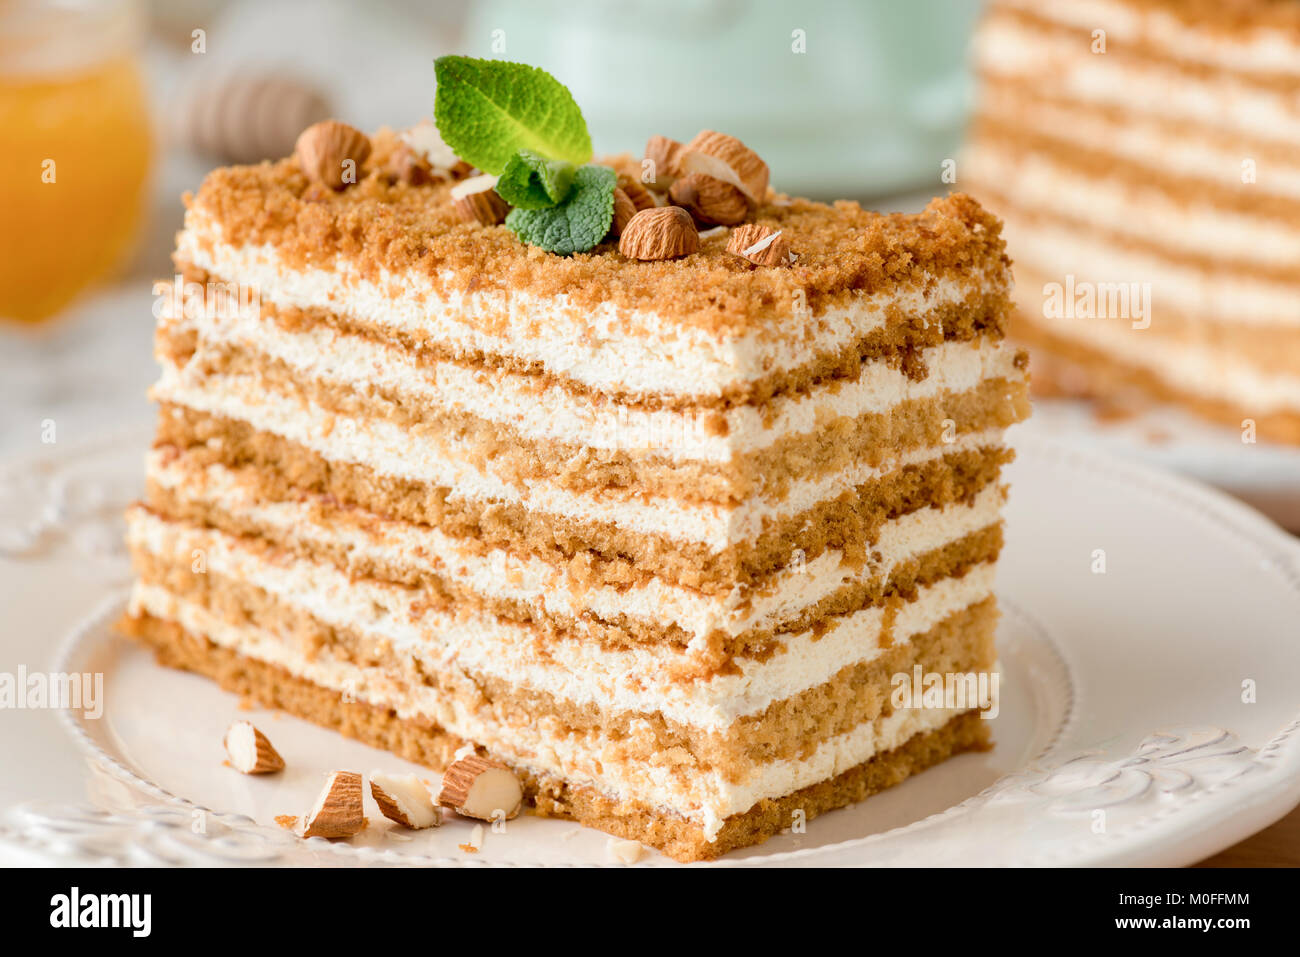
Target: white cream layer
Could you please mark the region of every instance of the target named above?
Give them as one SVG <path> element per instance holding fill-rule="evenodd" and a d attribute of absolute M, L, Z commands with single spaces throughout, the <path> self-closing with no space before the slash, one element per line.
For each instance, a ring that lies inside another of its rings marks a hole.
<path fill-rule="evenodd" d="M 1227 401 L 1244 409 L 1263 413 L 1279 411 L 1300 412 L 1300 375 L 1288 376 L 1264 372 L 1250 362 L 1227 355 L 1220 350 L 1173 340 L 1152 334 L 1150 330 L 1134 329 L 1127 320 L 1047 316 L 1041 310 L 1041 298 L 1025 301 L 1034 322 L 1059 336 L 1085 344 L 1131 366 L 1145 370 L 1183 392 Z M 1153 325 L 1160 320 L 1157 310 Z"/>
<path fill-rule="evenodd" d="M 261 500 L 229 470 L 214 463 L 197 472 L 162 451 L 149 453 L 148 478 L 186 501 L 214 505 L 229 514 L 239 515 L 283 539 L 346 552 L 350 561 L 376 562 L 382 567 L 404 567 L 417 563 L 460 589 L 489 598 L 522 602 L 544 614 L 581 620 L 584 610 L 608 621 L 627 615 L 647 621 L 678 626 L 690 636 L 689 653 L 704 651 L 711 632 L 733 635 L 783 622 L 838 590 L 862 582 L 888 578 L 896 566 L 998 522 L 1003 495 L 998 485 L 987 486 L 971 503 L 919 509 L 885 523 L 871 551 L 879 558 L 855 568 L 845 563 L 839 550 L 830 550 L 802 565 L 784 570 L 761 588 L 713 596 L 655 579 L 621 588 L 590 585 L 572 578 L 567 566 L 558 566 L 533 556 L 520 556 L 500 549 L 476 550 L 434 528 L 367 515 L 361 523 L 318 524 L 311 502 L 273 502 Z"/>
<path fill-rule="evenodd" d="M 1111 0 L 1070 0 L 1066 2 L 1045 3 L 1040 0 L 999 0 L 999 6 L 1020 9 L 1056 23 L 1080 30 L 1083 36 L 1091 38 L 1093 30 L 1105 29 L 1108 45 L 1118 43 L 1121 50 L 1125 44 L 1143 41 L 1160 53 L 1177 61 L 1212 66 L 1245 74 L 1293 75 L 1300 79 L 1300 42 L 1279 30 L 1260 26 L 1246 32 L 1228 34 L 1205 25 L 1191 26 L 1165 10 L 1141 8 L 1133 4 Z"/>
<path fill-rule="evenodd" d="M 1159 322 L 1162 315 L 1173 315 L 1179 318 L 1240 325 L 1245 336 L 1252 326 L 1300 328 L 1300 285 L 1223 272 L 1212 272 L 1136 249 L 1119 248 L 1105 237 L 1090 235 L 1066 224 L 1018 217 L 1015 210 L 1001 210 L 1011 252 L 1025 271 L 1061 284 L 1067 275 L 1090 282 L 1151 283 L 1152 324 Z M 1022 282 L 1017 285 L 1016 298 L 1034 316 L 1041 315 L 1045 296 L 1041 284 Z"/>
<path fill-rule="evenodd" d="M 178 240 L 178 256 L 223 279 L 233 278 L 260 290 L 262 299 L 277 305 L 325 309 L 445 346 L 465 355 L 487 354 L 526 360 L 601 391 L 714 397 L 725 390 L 801 365 L 818 352 L 842 348 L 884 325 L 892 309 L 922 316 L 942 304 L 963 301 L 978 289 L 1005 289 L 1009 279 L 1004 275 L 918 280 L 915 287 L 863 297 L 853 305 L 801 320 L 805 332 L 796 343 L 766 330 L 722 339 L 651 313 L 622 310 L 607 302 L 596 308 L 570 306 L 565 296 L 542 300 L 522 293 L 449 293 L 441 297 L 424 277 L 383 273 L 374 281 L 363 278 L 345 261 L 301 271 L 284 267 L 272 246 L 235 247 L 224 242 L 219 225 L 192 208 Z"/>
<path fill-rule="evenodd" d="M 164 360 L 162 377 L 150 392 L 151 398 L 234 419 L 304 446 L 328 460 L 359 464 L 384 475 L 450 488 L 450 500 L 517 504 L 534 512 L 581 521 L 608 523 L 634 532 L 701 544 L 715 551 L 756 539 L 767 523 L 808 510 L 905 465 L 934 460 L 952 452 L 1001 445 L 1001 428 L 962 435 L 949 443 L 908 451 L 874 469 L 863 463 L 819 478 L 794 481 L 783 500 L 754 497 L 732 507 L 644 496 L 628 491 L 574 492 L 547 480 L 522 480 L 522 487 L 491 471 L 491 461 L 479 468 L 476 451 L 438 434 L 415 433 L 391 422 L 329 414 L 300 397 L 272 393 L 257 377 L 237 375 L 209 376 L 195 366 L 179 367 Z"/>
<path fill-rule="evenodd" d="M 1089 177 L 1044 155 L 1016 151 L 1014 143 L 1001 146 L 986 141 L 973 147 L 965 158 L 966 174 L 979 181 L 1002 186 L 1020 209 L 1031 210 L 1151 243 L 1171 251 L 1228 259 L 1251 265 L 1289 267 L 1300 261 L 1300 226 L 1216 206 L 1209 202 L 1177 201 L 1159 190 L 1131 185 L 1119 179 Z M 1006 234 L 1016 255 L 1024 255 L 1027 246 L 1010 233 Z"/>
<path fill-rule="evenodd" d="M 166 522 L 138 509 L 131 514 L 128 536 L 130 546 L 190 567 L 195 554 L 203 555 L 207 573 L 256 584 L 284 604 L 304 610 L 318 620 L 391 646 L 401 659 L 418 659 L 429 672 L 449 670 L 500 679 L 512 687 L 528 688 L 577 705 L 594 705 L 614 714 L 661 714 L 678 724 L 724 732 L 740 717 L 757 714 L 776 702 L 824 683 L 847 665 L 870 661 L 883 653 L 881 638 L 887 627 L 891 642 L 900 644 L 992 594 L 994 566 L 990 563 L 976 567 L 960 578 L 947 578 L 920 589 L 916 599 L 898 608 L 891 627 L 881 606 L 836 618 L 830 628 L 819 636 L 811 630 L 783 638 L 783 651 L 764 661 L 740 659 L 738 672 L 688 681 L 673 681 L 668 672 L 676 653 L 652 644 L 619 651 L 574 638 L 547 640 L 545 656 L 539 656 L 532 628 L 471 612 L 458 615 L 425 608 L 419 591 L 373 580 L 353 580 L 334 566 L 281 556 L 269 559 L 234 536 L 185 524 Z"/>
<path fill-rule="evenodd" d="M 1142 332 L 1110 321 L 1063 319 L 1039 319 L 1059 335 L 1083 342 L 1137 368 L 1145 369 L 1183 392 L 1226 400 L 1246 410 L 1300 412 L 1300 376 L 1267 375 L 1250 363 L 1229 358 L 1216 350 L 1142 336 Z"/>
<path fill-rule="evenodd" d="M 1139 115 L 1151 115 L 1192 122 L 1211 130 L 1255 137 L 1264 142 L 1293 143 L 1300 141 L 1300 111 L 1288 91 L 1257 85 L 1232 72 L 1199 77 L 1154 60 L 1091 52 L 1091 30 L 1104 28 L 1098 23 L 1074 36 L 1061 36 L 1021 24 L 1011 17 L 994 15 L 986 21 L 974 40 L 974 60 L 983 75 L 1032 85 L 1041 93 L 1064 97 L 1078 102 L 1109 106 Z M 1108 44 L 1108 50 L 1123 50 Z"/>
<path fill-rule="evenodd" d="M 1161 171 L 1161 177 L 1190 177 L 1215 183 L 1230 189 L 1261 191 L 1266 195 L 1300 200 L 1300 162 L 1281 151 L 1270 151 L 1265 155 L 1256 155 L 1254 150 L 1245 151 L 1233 135 L 1209 135 L 1200 128 L 1180 128 L 1176 133 L 1147 117 L 1132 117 L 1118 122 L 1086 104 L 1064 104 L 1032 102 L 1002 87 L 989 87 L 982 92 L 980 112 L 1085 150 L 1110 154 L 1116 158 Z M 1252 159 L 1257 163 L 1256 182 L 1242 184 L 1243 160 Z"/>
<path fill-rule="evenodd" d="M 832 777 L 901 744 L 917 734 L 937 729 L 962 712 L 944 709 L 897 710 L 889 716 L 823 742 L 805 759 L 774 761 L 759 765 L 744 779 L 731 783 L 718 773 L 681 763 L 673 753 L 627 759 L 617 744 L 601 734 L 566 734 L 553 719 L 543 717 L 503 727 L 454 702 L 443 701 L 427 690 L 418 693 L 423 700 L 413 700 L 409 688 L 374 669 L 364 669 L 326 659 L 307 660 L 276 636 L 257 627 L 235 627 L 157 587 L 137 585 L 132 600 L 133 613 L 146 612 L 178 623 L 188 631 L 245 656 L 273 664 L 324 687 L 350 694 L 363 701 L 394 709 L 399 716 L 428 715 L 453 734 L 480 743 L 501 756 L 534 771 L 550 773 L 575 784 L 670 811 L 702 825 L 711 841 L 728 817 L 746 811 L 762 799 L 780 797 Z"/>
<path fill-rule="evenodd" d="M 260 321 L 252 305 L 242 309 L 221 309 L 189 318 L 165 313 L 164 321 L 200 334 L 195 360 L 200 362 L 210 347 L 218 345 L 283 362 L 301 380 L 368 394 L 372 388 L 382 389 L 418 409 L 469 414 L 490 422 L 509 426 L 527 439 L 596 448 L 653 451 L 675 460 L 728 461 L 792 436 L 810 435 L 836 418 L 887 412 L 902 402 L 932 399 L 973 389 L 989 378 L 1023 379 L 1024 373 L 1015 366 L 1016 349 L 995 341 L 949 342 L 922 351 L 920 358 L 930 373 L 919 383 L 883 361 L 866 364 L 857 380 L 817 386 L 805 395 L 772 399 L 761 408 L 747 405 L 727 410 L 725 435 L 710 429 L 708 412 L 637 409 L 601 396 L 578 396 L 559 386 L 540 388 L 535 377 L 449 362 L 419 362 L 409 351 L 318 325 L 301 332 L 286 332 L 270 321 Z"/>

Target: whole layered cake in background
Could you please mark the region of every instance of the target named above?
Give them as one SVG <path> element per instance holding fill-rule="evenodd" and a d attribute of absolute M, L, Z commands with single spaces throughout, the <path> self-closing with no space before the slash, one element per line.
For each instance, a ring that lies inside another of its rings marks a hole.
<path fill-rule="evenodd" d="M 789 198 L 769 189 L 763 160 L 736 139 L 707 130 L 686 144 L 654 136 L 646 160 L 586 163 L 582 147 L 490 155 L 457 130 L 440 60 L 438 125 L 451 149 L 428 127 L 367 137 L 337 123 L 314 128 L 292 160 L 213 171 L 189 203 L 175 258 L 186 292 L 255 288 L 257 298 L 187 310 L 192 294 L 169 296 L 158 327 L 160 429 L 148 465 L 148 498 L 130 513 L 130 541 L 139 576 L 125 628 L 157 649 L 161 661 L 210 675 L 236 691 L 439 769 L 467 742 L 516 771 L 532 808 L 642 841 L 684 861 L 714 857 L 896 783 L 918 770 L 990 740 L 975 701 L 897 704 L 897 675 L 979 675 L 995 668 L 993 571 L 1002 543 L 1004 428 L 1027 414 L 1025 356 L 1002 342 L 1012 280 L 997 220 L 962 194 L 934 201 L 919 215 L 889 215 Z"/>
<path fill-rule="evenodd" d="M 1033 347 L 1036 385 L 1122 401 L 1136 393 L 1180 404 L 1201 415 L 1275 441 L 1300 442 L 1300 58 L 1300 4 L 1270 0 L 1065 0 L 1049 4 L 1020 0 L 994 2 L 975 43 L 981 90 L 969 148 L 959 167 L 958 180 L 1005 220 L 1008 245 L 1016 266 L 1019 307 L 1012 333 Z"/>

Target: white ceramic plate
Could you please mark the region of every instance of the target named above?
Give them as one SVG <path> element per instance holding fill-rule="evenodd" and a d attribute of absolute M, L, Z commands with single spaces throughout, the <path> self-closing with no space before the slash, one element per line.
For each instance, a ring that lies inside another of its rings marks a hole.
<path fill-rule="evenodd" d="M 961 756 L 865 803 L 810 821 L 806 834 L 788 834 L 725 858 L 724 865 L 787 864 L 1185 864 L 1203 858 L 1272 823 L 1300 801 L 1300 656 L 1295 649 L 1300 610 L 1300 546 L 1255 513 L 1216 493 L 1162 474 L 1047 442 L 1020 431 L 999 590 L 1006 611 L 1000 635 L 1002 693 L 993 752 Z M 248 710 L 204 679 L 157 667 L 146 653 L 111 632 L 129 574 L 114 538 L 117 508 L 136 486 L 146 435 L 136 434 L 0 470 L 4 503 L 0 595 L 10 628 L 0 641 L 0 670 L 102 672 L 105 711 L 94 721 L 76 712 L 0 711 L 0 757 L 25 773 L 0 775 L 0 860 L 35 862 L 557 864 L 608 863 L 607 836 L 572 824 L 523 816 L 467 854 L 472 823 L 453 818 L 439 830 L 411 833 L 394 829 L 369 806 L 370 827 L 352 842 L 302 841 L 274 823 L 277 816 L 302 814 L 330 768 L 401 770 L 405 762 L 287 716 Z M 265 730 L 289 763 L 282 775 L 249 779 L 223 766 L 222 734 L 235 718 L 249 718 Z M 77 628 L 67 623 L 98 603 Z M 642 863 L 670 864 L 649 851 Z"/>
<path fill-rule="evenodd" d="M 1173 471 L 1221 489 L 1255 507 L 1287 529 L 1300 533 L 1300 447 L 1242 441 L 1243 431 L 1202 421 L 1172 406 L 1152 406 L 1130 417 L 1112 420 L 1097 414 L 1096 407 L 1084 401 L 1035 399 L 1033 418 L 1023 426 L 1026 433 L 1051 439 L 1067 436 L 1074 446 Z"/>

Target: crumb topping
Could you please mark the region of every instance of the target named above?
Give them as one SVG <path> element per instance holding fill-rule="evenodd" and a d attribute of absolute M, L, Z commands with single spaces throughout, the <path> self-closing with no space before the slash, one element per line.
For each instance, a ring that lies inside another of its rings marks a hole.
<path fill-rule="evenodd" d="M 726 234 L 702 237 L 699 252 L 672 261 L 640 262 L 619 254 L 616 240 L 565 258 L 522 243 L 504 227 L 465 223 L 452 208 L 449 182 L 413 186 L 387 173 L 388 160 L 401 141 L 386 128 L 372 136 L 373 150 L 356 185 L 340 193 L 309 182 L 293 159 L 215 169 L 186 203 L 190 210 L 216 221 L 229 244 L 273 244 L 282 260 L 294 268 L 329 268 L 339 258 L 347 260 L 366 278 L 376 279 L 382 270 L 423 275 L 440 291 L 523 290 L 540 297 L 564 294 L 577 308 L 609 302 L 623 309 L 652 311 L 679 324 L 728 335 L 765 327 L 791 334 L 789 319 L 806 309 L 808 316 L 896 285 L 926 284 L 945 274 L 973 272 L 1007 273 L 1011 264 L 1005 254 L 1000 222 L 968 195 L 957 193 L 932 200 L 920 214 L 880 214 L 847 200 L 828 205 L 769 191 L 752 222 L 781 231 L 798 260 L 787 269 L 761 269 L 726 252 Z M 604 160 L 621 173 L 636 175 L 637 162 L 627 155 Z"/>

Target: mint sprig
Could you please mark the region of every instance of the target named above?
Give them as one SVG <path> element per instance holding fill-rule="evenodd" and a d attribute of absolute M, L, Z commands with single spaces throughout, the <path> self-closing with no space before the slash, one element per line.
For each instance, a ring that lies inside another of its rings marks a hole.
<path fill-rule="evenodd" d="M 575 174 L 575 165 L 564 160 L 553 160 L 529 150 L 519 150 L 508 162 L 495 187 L 497 193 L 506 202 L 514 207 L 531 210 L 549 208 L 557 205 L 565 199 L 569 193 Z"/>
<path fill-rule="evenodd" d="M 513 207 L 505 224 L 522 241 L 562 255 L 585 251 L 599 243 L 607 234 L 613 218 L 613 198 L 617 177 L 610 167 L 591 164 L 592 148 L 584 118 L 568 90 L 546 71 L 522 64 L 447 55 L 436 60 L 435 122 L 444 140 L 461 159 L 498 178 L 495 191 Z"/>
<path fill-rule="evenodd" d="M 586 251 L 600 242 L 608 232 L 613 219 L 614 203 L 613 196 L 618 177 L 612 168 L 596 164 L 587 164 L 578 168 L 574 174 L 572 190 L 564 202 L 551 208 L 537 209 L 516 208 L 508 214 L 505 224 L 521 241 L 563 255 Z"/>
<path fill-rule="evenodd" d="M 434 61 L 437 84 L 435 100 L 435 123 L 445 142 L 463 160 L 487 173 L 501 175 L 519 150 L 528 150 L 548 158 L 581 165 L 592 158 L 592 145 L 584 118 L 568 89 L 547 72 L 529 65 L 456 56 L 443 56 Z"/>

